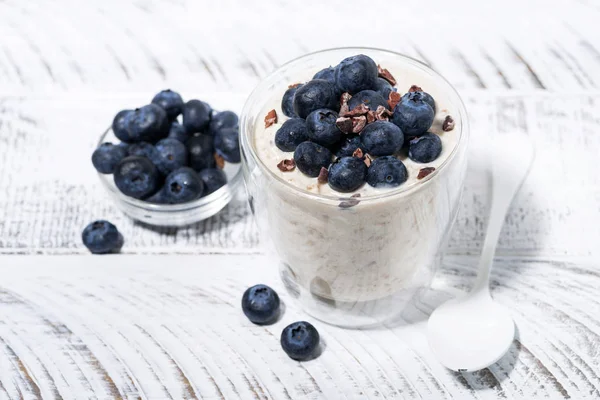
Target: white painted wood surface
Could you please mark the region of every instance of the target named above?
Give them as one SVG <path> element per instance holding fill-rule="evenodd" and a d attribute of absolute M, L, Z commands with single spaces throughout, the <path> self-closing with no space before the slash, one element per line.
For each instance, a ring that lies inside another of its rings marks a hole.
<path fill-rule="evenodd" d="M 369 7 L 358 1 L 304 2 L 144 0 L 132 1 L 4 0 L 0 8 L 0 277 L 0 398 L 211 398 L 338 399 L 381 398 L 464 399 L 600 398 L 600 261 L 600 179 L 596 173 L 600 143 L 600 7 L 595 1 L 465 1 L 394 2 Z M 327 345 L 321 358 L 302 365 L 291 361 L 280 351 L 277 340 L 284 323 L 305 317 L 284 294 L 287 311 L 282 321 L 266 329 L 250 325 L 237 307 L 242 291 L 250 284 L 264 282 L 280 287 L 272 265 L 263 258 L 257 233 L 243 199 L 233 203 L 217 216 L 185 229 L 149 229 L 132 222 L 116 210 L 99 185 L 89 159 L 98 137 L 118 109 L 148 102 L 156 90 L 169 87 L 222 108 L 240 109 L 244 98 L 259 80 L 279 64 L 312 50 L 346 45 L 385 47 L 422 59 L 446 76 L 462 93 L 472 119 L 473 147 L 464 203 L 450 243 L 450 255 L 437 278 L 433 298 L 407 319 L 421 321 L 437 302 L 470 287 L 485 225 L 487 190 L 476 149 L 488 136 L 516 130 L 535 139 L 538 155 L 531 174 L 512 207 L 499 246 L 500 258 L 493 276 L 493 295 L 512 311 L 520 333 L 506 359 L 478 374 L 452 374 L 438 365 L 429 352 L 419 323 L 373 331 L 346 331 L 318 324 Z M 114 221 L 127 239 L 123 256 L 87 257 L 79 235 L 86 223 L 99 217 Z"/>

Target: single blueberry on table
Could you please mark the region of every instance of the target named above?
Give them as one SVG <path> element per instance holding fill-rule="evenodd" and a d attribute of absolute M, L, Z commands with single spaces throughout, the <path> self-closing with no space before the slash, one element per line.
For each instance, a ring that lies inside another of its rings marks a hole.
<path fill-rule="evenodd" d="M 335 84 L 336 83 L 335 72 L 335 68 L 331 66 L 328 67 L 323 69 L 316 73 L 313 77 L 313 79 L 320 79 L 328 81 L 331 83 Z"/>
<path fill-rule="evenodd" d="M 131 141 L 136 142 L 142 141 L 151 142 L 155 142 L 167 136 L 169 131 L 170 125 L 167 115 L 164 109 L 155 104 L 149 104 L 133 111 L 127 118 L 129 122 L 129 130 Z"/>
<path fill-rule="evenodd" d="M 189 166 L 195 170 L 200 171 L 206 168 L 213 168 L 216 164 L 214 156 L 215 151 L 214 138 L 207 134 L 199 134 L 191 137 L 187 142 Z"/>
<path fill-rule="evenodd" d="M 382 97 L 378 92 L 371 90 L 364 90 L 359 92 L 352 96 L 348 103 L 349 109 L 351 110 L 357 107 L 361 104 L 363 104 L 369 108 L 370 110 L 375 111 L 379 106 L 383 106 L 384 108 L 389 109 L 388 101 Z"/>
<path fill-rule="evenodd" d="M 183 126 L 176 120 L 171 123 L 169 131 L 168 138 L 176 139 L 182 143 L 186 143 L 190 136 Z"/>
<path fill-rule="evenodd" d="M 348 92 L 352 95 L 363 90 L 374 89 L 376 85 L 376 81 L 378 77 L 378 71 L 376 63 L 370 57 L 363 55 L 359 55 L 345 58 L 336 68 L 335 75 L 337 88 L 342 92 Z"/>
<path fill-rule="evenodd" d="M 86 226 L 82 233 L 82 239 L 83 243 L 92 254 L 102 254 L 118 252 L 121 248 L 124 242 L 123 238 L 116 226 L 109 222 L 104 220 L 97 220 Z"/>
<path fill-rule="evenodd" d="M 205 196 L 214 192 L 223 186 L 227 183 L 227 179 L 226 175 L 222 169 L 216 168 L 208 168 L 202 170 L 198 173 L 200 177 L 204 184 L 204 194 Z"/>
<path fill-rule="evenodd" d="M 301 118 L 305 118 L 312 112 L 321 108 L 325 108 L 335 110 L 339 110 L 339 98 L 335 85 L 325 80 L 316 79 L 308 82 L 301 87 L 299 87 L 294 96 L 293 102 L 294 112 Z"/>
<path fill-rule="evenodd" d="M 242 309 L 247 318 L 252 322 L 256 324 L 267 324 L 275 321 L 279 315 L 280 305 L 280 300 L 278 295 L 273 289 L 266 285 L 260 284 L 248 288 L 244 293 L 242 299 Z"/>
<path fill-rule="evenodd" d="M 155 95 L 151 102 L 163 108 L 166 112 L 169 119 L 174 120 L 182 112 L 184 103 L 182 98 L 178 93 L 168 89 L 162 91 Z"/>
<path fill-rule="evenodd" d="M 365 182 L 368 168 L 363 160 L 359 158 L 350 156 L 337 159 L 329 168 L 328 181 L 330 187 L 339 192 L 346 193 L 354 191 L 362 186 Z"/>
<path fill-rule="evenodd" d="M 362 150 L 363 154 L 366 154 L 367 152 L 363 146 L 361 140 L 360 136 L 356 135 L 357 136 L 347 136 L 343 139 L 338 148 L 335 154 L 338 157 L 352 156 L 355 151 L 359 148 Z"/>
<path fill-rule="evenodd" d="M 179 204 L 192 201 L 202 197 L 204 190 L 204 186 L 203 182 L 196 171 L 188 167 L 182 167 L 172 172 L 166 177 L 164 186 L 161 190 L 161 196 L 165 204 Z"/>
<path fill-rule="evenodd" d="M 127 149 L 121 146 L 110 143 L 103 143 L 92 153 L 92 164 L 99 173 L 106 174 L 112 174 L 117 165 L 123 158 L 127 156 Z"/>
<path fill-rule="evenodd" d="M 214 141 L 216 152 L 219 155 L 226 161 L 233 163 L 239 163 L 241 160 L 241 156 L 239 144 L 239 130 L 236 128 L 225 128 L 217 132 Z"/>
<path fill-rule="evenodd" d="M 318 351 L 320 340 L 319 333 L 313 325 L 305 321 L 301 321 L 297 322 L 294 322 L 283 329 L 280 341 L 282 347 L 286 354 L 291 358 L 298 361 L 304 361 L 312 358 L 318 355 Z"/>
<path fill-rule="evenodd" d="M 184 104 L 182 114 L 183 112 L 183 125 L 187 132 L 190 133 L 203 132 L 209 125 L 211 118 L 211 113 L 212 111 L 209 105 L 199 100 L 191 100 Z"/>
<path fill-rule="evenodd" d="M 438 158 L 442 150 L 442 143 L 440 137 L 433 133 L 426 133 L 421 136 L 414 138 L 409 142 L 409 148 L 408 152 L 409 158 L 416 162 L 423 163 L 431 162 Z"/>
<path fill-rule="evenodd" d="M 431 126 L 433 122 L 435 113 L 432 107 L 425 101 L 421 92 L 409 92 L 404 95 L 394 109 L 391 121 L 396 125 L 401 128 L 405 136 L 417 136 L 426 132 Z"/>
<path fill-rule="evenodd" d="M 396 89 L 386 80 L 382 78 L 378 77 L 374 86 L 373 89 L 374 90 L 380 94 L 383 98 L 387 100 L 391 91 Z M 388 108 L 390 107 L 385 107 Z"/>
<path fill-rule="evenodd" d="M 159 189 L 160 179 L 160 174 L 157 168 L 148 158 L 140 156 L 128 156 L 121 160 L 115 169 L 113 178 L 116 186 L 122 193 L 133 198 L 142 199 L 151 195 Z"/>
<path fill-rule="evenodd" d="M 294 86 L 287 89 L 282 98 L 281 107 L 284 114 L 285 115 L 291 118 L 298 117 L 298 116 L 294 110 L 294 106 L 293 104 L 294 100 L 294 96 L 296 92 L 299 88 L 303 86 L 303 84 L 299 84 Z"/>
<path fill-rule="evenodd" d="M 210 122 L 209 127 L 209 133 L 214 136 L 216 133 L 222 129 L 229 128 L 238 128 L 238 118 L 237 114 L 232 111 L 222 111 L 214 114 Z"/>
<path fill-rule="evenodd" d="M 408 174 L 405 165 L 397 158 L 393 156 L 383 156 L 377 158 L 372 162 L 370 167 L 368 168 L 367 181 L 369 185 L 377 188 L 396 187 L 407 181 Z"/>
<path fill-rule="evenodd" d="M 308 140 L 308 128 L 305 120 L 301 118 L 291 118 L 284 122 L 280 128 L 276 132 L 274 141 L 276 146 L 281 150 L 285 152 L 289 152 L 294 151 L 299 144 Z"/>
<path fill-rule="evenodd" d="M 308 128 L 308 138 L 312 141 L 327 147 L 331 146 L 339 142 L 342 136 L 342 133 L 336 125 L 336 121 L 338 117 L 338 113 L 329 109 L 317 109 L 309 114 L 306 118 L 306 124 Z"/>
<path fill-rule="evenodd" d="M 328 149 L 316 143 L 306 141 L 297 146 L 294 152 L 294 160 L 299 170 L 306 175 L 313 177 L 318 177 L 321 168 L 328 168 L 331 162 L 332 154 Z"/>
<path fill-rule="evenodd" d="M 404 136 L 402 130 L 390 122 L 386 121 L 375 121 L 364 128 L 360 136 L 364 150 L 371 155 L 376 156 L 382 156 L 391 155 L 397 152 L 401 149 L 404 142 Z"/>
<path fill-rule="evenodd" d="M 132 137 L 129 130 L 129 120 L 134 110 L 122 110 L 117 113 L 113 120 L 112 127 L 113 132 L 118 139 L 124 142 L 129 142 L 134 141 Z"/>

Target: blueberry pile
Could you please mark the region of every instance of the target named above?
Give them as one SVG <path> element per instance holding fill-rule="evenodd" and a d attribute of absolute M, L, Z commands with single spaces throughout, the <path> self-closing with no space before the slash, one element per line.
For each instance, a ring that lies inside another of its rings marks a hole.
<path fill-rule="evenodd" d="M 163 90 L 152 99 L 151 104 L 132 110 L 122 110 L 113 118 L 112 129 L 115 135 L 121 142 L 117 144 L 103 143 L 93 153 L 92 162 L 97 171 L 103 174 L 112 174 L 116 186 L 124 195 L 158 204 L 177 204 L 189 202 L 210 194 L 226 184 L 227 179 L 223 169 L 225 162 L 240 163 L 238 116 L 230 111 L 216 112 L 206 103 L 199 100 L 184 101 L 178 93 L 170 90 Z"/>
<path fill-rule="evenodd" d="M 420 163 L 431 163 L 441 154 L 442 142 L 436 134 L 428 132 L 434 120 L 436 105 L 433 97 L 417 86 L 412 86 L 406 94 L 400 95 L 395 87 L 396 81 L 389 71 L 376 64 L 372 59 L 362 54 L 344 59 L 336 67 L 328 67 L 316 73 L 309 82 L 290 85 L 282 97 L 281 109 L 288 118 L 275 133 L 275 144 L 282 152 L 293 152 L 293 159 L 283 160 L 277 165 L 282 172 L 290 171 L 297 167 L 304 174 L 318 179 L 319 183 L 328 183 L 331 188 L 339 192 L 346 193 L 355 191 L 366 183 L 374 187 L 397 187 L 408 179 L 407 169 L 398 156 L 405 151 L 411 160 Z M 273 109 L 264 120 L 269 127 L 276 116 Z M 452 130 L 453 124 L 444 123 L 444 130 Z"/>

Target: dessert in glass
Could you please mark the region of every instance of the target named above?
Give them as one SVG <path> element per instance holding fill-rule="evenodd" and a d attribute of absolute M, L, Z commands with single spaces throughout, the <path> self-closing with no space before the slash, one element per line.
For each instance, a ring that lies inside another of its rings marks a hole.
<path fill-rule="evenodd" d="M 389 51 L 366 48 L 340 48 L 308 54 L 282 66 L 261 82 L 249 97 L 241 115 L 240 130 L 243 170 L 251 207 L 265 245 L 279 268 L 285 286 L 309 314 L 325 322 L 345 327 L 363 327 L 388 322 L 403 312 L 421 291 L 430 285 L 458 211 L 466 169 L 466 150 L 469 132 L 465 107 L 455 89 L 440 75 L 417 60 Z"/>

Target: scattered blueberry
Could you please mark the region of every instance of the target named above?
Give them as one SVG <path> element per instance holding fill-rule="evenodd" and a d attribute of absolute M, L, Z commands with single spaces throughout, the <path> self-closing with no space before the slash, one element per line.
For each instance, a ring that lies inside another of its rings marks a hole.
<path fill-rule="evenodd" d="M 281 345 L 283 349 L 289 357 L 295 360 L 302 361 L 307 360 L 317 355 L 320 339 L 319 333 L 313 325 L 304 321 L 300 321 L 298 322 L 294 322 L 283 329 L 281 337 Z"/>
<path fill-rule="evenodd" d="M 217 132 L 214 141 L 216 153 L 222 157 L 227 161 L 233 163 L 239 163 L 241 160 L 241 156 L 239 144 L 239 130 L 236 128 L 224 128 Z"/>
<path fill-rule="evenodd" d="M 204 195 L 210 194 L 214 192 L 223 186 L 227 183 L 227 178 L 225 173 L 221 169 L 215 168 L 208 168 L 202 170 L 198 173 L 200 177 L 204 184 Z"/>
<path fill-rule="evenodd" d="M 294 152 L 294 160 L 299 170 L 305 174 L 312 177 L 318 177 L 321 168 L 328 168 L 331 162 L 332 154 L 328 149 L 316 143 L 306 141 L 297 146 Z"/>
<path fill-rule="evenodd" d="M 117 252 L 121 249 L 124 241 L 116 226 L 109 222 L 104 220 L 98 220 L 86 226 L 82 233 L 82 240 L 84 245 L 94 254 L 103 254 Z"/>
<path fill-rule="evenodd" d="M 162 91 L 155 95 L 151 102 L 163 108 L 166 112 L 169 119 L 172 120 L 176 118 L 182 111 L 184 103 L 182 97 L 176 92 L 167 89 Z"/>
<path fill-rule="evenodd" d="M 278 295 L 271 287 L 261 284 L 248 288 L 244 293 L 242 299 L 242 309 L 247 318 L 252 322 L 256 324 L 267 324 L 276 320 L 279 314 L 280 304 L 280 300 Z"/>
<path fill-rule="evenodd" d="M 92 153 L 92 163 L 97 171 L 103 174 L 112 174 L 117 165 L 123 158 L 127 156 L 127 149 L 121 146 L 110 143 L 103 143 Z"/>
<path fill-rule="evenodd" d="M 299 85 L 288 88 L 284 94 L 282 98 L 281 108 L 284 114 L 285 115 L 291 118 L 298 117 L 294 110 L 294 106 L 293 103 L 295 94 L 298 89 L 304 85 L 299 83 Z"/>
<path fill-rule="evenodd" d="M 383 98 L 387 100 L 389 97 L 389 93 L 393 90 L 395 90 L 390 83 L 386 80 L 382 78 L 378 77 L 374 86 L 373 89 L 380 94 Z"/>
<path fill-rule="evenodd" d="M 160 174 L 156 167 L 148 158 L 139 156 L 128 156 L 121 160 L 115 169 L 113 178 L 116 185 L 119 190 L 126 195 L 138 199 L 142 199 L 151 195 L 156 192 L 159 187 Z"/>
<path fill-rule="evenodd" d="M 384 121 L 375 121 L 364 128 L 360 136 L 363 147 L 370 155 L 379 156 L 391 155 L 397 152 L 401 149 L 404 142 L 404 136 L 402 130 L 390 122 Z"/>
<path fill-rule="evenodd" d="M 201 197 L 204 191 L 204 185 L 197 172 L 188 167 L 182 167 L 172 172 L 166 177 L 164 187 L 161 189 L 163 201 L 168 204 L 180 204 L 195 200 Z"/>
<path fill-rule="evenodd" d="M 360 105 L 361 103 L 370 108 L 370 110 L 375 111 L 380 105 L 389 110 L 389 106 L 386 99 L 383 98 L 380 93 L 372 90 L 364 90 L 359 92 L 352 96 L 348 103 L 349 109 L 351 110 Z"/>
<path fill-rule="evenodd" d="M 170 126 L 168 137 L 171 138 L 175 139 L 183 143 L 186 143 L 190 136 L 183 126 L 177 121 L 173 121 Z"/>
<path fill-rule="evenodd" d="M 350 156 L 337 159 L 329 168 L 328 181 L 330 187 L 339 192 L 348 193 L 360 188 L 365 182 L 367 174 L 367 167 L 364 161 L 359 158 Z"/>
<path fill-rule="evenodd" d="M 442 143 L 440 138 L 438 135 L 431 133 L 426 133 L 409 141 L 409 150 L 408 152 L 409 158 L 416 162 L 423 163 L 428 163 L 434 161 L 441 154 L 442 148 Z"/>
<path fill-rule="evenodd" d="M 137 142 L 142 141 L 151 142 L 155 142 L 167 136 L 170 125 L 165 110 L 156 104 L 149 104 L 135 110 L 127 117 L 129 129 L 130 139 L 129 141 Z"/>
<path fill-rule="evenodd" d="M 306 121 L 301 118 L 291 118 L 284 122 L 280 128 L 276 132 L 274 141 L 276 146 L 281 150 L 287 152 L 294 151 L 299 144 L 308 140 L 308 129 Z"/>
<path fill-rule="evenodd" d="M 355 151 L 359 148 L 364 152 L 362 153 L 367 153 L 363 146 L 361 141 L 360 136 L 346 136 L 340 145 L 335 154 L 338 157 L 352 156 Z"/>
<path fill-rule="evenodd" d="M 345 58 L 336 68 L 335 74 L 337 86 L 341 92 L 348 92 L 352 95 L 361 91 L 374 88 L 378 77 L 378 71 L 376 63 L 370 57 L 363 55 L 359 55 Z"/>
<path fill-rule="evenodd" d="M 391 120 L 395 124 L 402 129 L 403 133 L 407 136 L 417 136 L 426 132 L 432 125 L 434 118 L 434 109 L 424 100 L 422 92 L 408 92 L 402 97 L 400 102 L 396 105 Z"/>
<path fill-rule="evenodd" d="M 334 109 L 334 110 L 339 109 L 339 100 L 335 85 L 325 80 L 315 79 L 317 80 L 312 80 L 300 87 L 299 87 L 294 96 L 293 104 L 295 113 L 301 118 L 305 118 L 313 111 L 321 108 Z"/>
<path fill-rule="evenodd" d="M 208 127 L 211 117 L 211 109 L 209 105 L 199 100 L 190 100 L 183 106 L 183 125 L 187 132 L 191 133 L 202 132 Z"/>
<path fill-rule="evenodd" d="M 313 77 L 313 79 L 320 79 L 328 81 L 331 83 L 335 84 L 336 83 L 335 72 L 335 68 L 331 66 L 326 68 L 325 68 L 316 73 Z"/>
<path fill-rule="evenodd" d="M 334 111 L 327 109 L 317 109 L 309 114 L 306 118 L 306 125 L 308 128 L 308 138 L 312 141 L 327 147 L 331 146 L 339 142 L 342 136 L 342 133 L 336 125 L 336 121 L 339 115 Z"/>
<path fill-rule="evenodd" d="M 158 158 L 155 161 L 151 159 L 155 164 L 158 169 L 163 175 L 167 175 L 177 169 L 187 165 L 188 161 L 188 156 L 186 146 L 178 140 L 171 138 L 166 138 L 159 141 L 155 146 Z"/>
<path fill-rule="evenodd" d="M 112 127 L 113 132 L 117 138 L 124 142 L 128 142 L 133 141 L 129 129 L 129 120 L 134 110 L 122 110 L 117 113 L 113 120 Z"/>
<path fill-rule="evenodd" d="M 200 134 L 192 137 L 188 140 L 187 144 L 189 164 L 194 170 L 199 171 L 207 168 L 211 168 L 215 167 L 215 163 L 214 152 L 215 154 L 214 138 L 207 134 Z"/>
<path fill-rule="evenodd" d="M 214 135 L 222 129 L 227 128 L 238 128 L 238 118 L 237 114 L 231 111 L 222 111 L 214 114 L 210 122 L 209 127 L 209 133 Z"/>
<path fill-rule="evenodd" d="M 408 174 L 405 166 L 399 159 L 393 156 L 383 156 L 375 159 L 369 168 L 368 167 L 367 181 L 369 185 L 378 188 L 399 186 L 407 180 Z"/>

